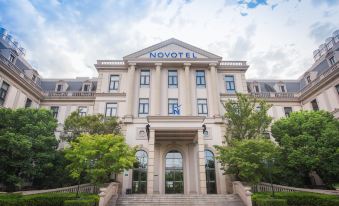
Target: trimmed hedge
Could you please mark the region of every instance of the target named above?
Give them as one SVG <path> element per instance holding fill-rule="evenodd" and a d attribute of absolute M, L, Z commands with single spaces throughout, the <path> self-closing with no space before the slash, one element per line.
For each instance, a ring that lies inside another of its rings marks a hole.
<path fill-rule="evenodd" d="M 19 194 L 0 195 L 0 206 L 65 206 L 67 203 L 67 206 L 78 206 L 82 205 L 87 206 L 94 206 L 98 205 L 99 197 L 96 195 L 80 194 L 80 199 L 76 199 L 75 193 L 49 193 L 45 194 L 39 194 L 23 196 Z"/>
<path fill-rule="evenodd" d="M 287 205 L 290 206 L 338 206 L 339 204 L 339 197 L 334 195 L 329 195 L 313 193 L 305 192 L 276 192 L 275 194 L 275 198 L 278 199 L 283 199 L 287 201 Z M 264 199 L 272 199 L 271 195 L 272 194 L 268 192 L 264 192 L 262 193 L 256 193 L 252 196 L 252 200 L 254 204 L 254 205 L 261 206 L 260 201 Z"/>
<path fill-rule="evenodd" d="M 287 204 L 287 200 L 283 199 L 263 199 L 259 198 L 261 199 L 256 199 L 255 204 L 257 206 L 288 206 Z"/>

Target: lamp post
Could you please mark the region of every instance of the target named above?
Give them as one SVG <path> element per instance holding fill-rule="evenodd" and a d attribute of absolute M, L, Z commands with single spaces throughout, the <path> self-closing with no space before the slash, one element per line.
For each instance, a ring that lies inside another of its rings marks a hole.
<path fill-rule="evenodd" d="M 263 162 L 267 168 L 268 169 L 268 173 L 270 181 L 272 192 L 272 197 L 275 197 L 273 184 L 272 181 L 272 177 L 271 170 L 274 163 L 274 158 L 273 158 L 269 160 L 268 159 L 264 159 Z"/>

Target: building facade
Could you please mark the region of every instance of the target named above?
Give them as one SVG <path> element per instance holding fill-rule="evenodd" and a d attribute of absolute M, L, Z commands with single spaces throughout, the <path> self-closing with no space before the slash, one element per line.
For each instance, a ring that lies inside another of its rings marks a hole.
<path fill-rule="evenodd" d="M 215 159 L 215 151 L 213 146 L 225 144 L 224 140 L 225 126 L 223 102 L 234 97 L 236 92 L 247 94 L 264 99 L 273 105 L 269 112 L 274 120 L 287 116 L 291 112 L 301 110 L 327 110 L 339 119 L 339 31 L 335 32 L 314 54 L 315 62 L 298 80 L 247 80 L 244 75 L 249 67 L 245 61 L 223 61 L 221 57 L 176 39 L 170 39 L 126 56 L 121 60 L 97 60 L 95 67 L 98 72 L 98 78 L 52 79 L 44 79 L 24 60 L 24 51 L 3 28 L 0 33 L 0 106 L 14 109 L 23 107 L 46 108 L 52 111 L 59 124 L 56 134 L 62 130 L 64 120 L 72 112 L 78 110 L 81 115 L 100 114 L 118 117 L 122 122 L 122 131 L 126 138 L 127 143 L 140 148 L 136 155 L 139 161 L 135 168 L 118 175 L 117 180 L 122 183 L 122 192 L 157 194 L 180 193 L 188 194 L 227 193 L 232 186 L 228 176 L 222 174 L 219 163 Z"/>

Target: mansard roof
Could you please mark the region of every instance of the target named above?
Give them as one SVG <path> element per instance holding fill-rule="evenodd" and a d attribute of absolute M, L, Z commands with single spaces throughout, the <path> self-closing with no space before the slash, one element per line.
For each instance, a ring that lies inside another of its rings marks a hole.
<path fill-rule="evenodd" d="M 164 47 L 171 45 L 176 45 L 178 46 L 186 49 L 199 54 L 208 58 L 209 59 L 217 60 L 221 60 L 223 58 L 219 56 L 194 46 L 174 38 L 170 38 L 172 39 L 169 39 L 154 45 L 146 48 L 123 57 L 123 60 L 129 60 L 134 59 L 149 53 L 153 51 L 158 50 Z"/>

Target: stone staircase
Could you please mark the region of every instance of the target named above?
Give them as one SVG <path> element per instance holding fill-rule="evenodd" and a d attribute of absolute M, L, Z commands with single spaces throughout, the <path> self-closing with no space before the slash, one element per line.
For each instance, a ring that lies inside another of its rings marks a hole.
<path fill-rule="evenodd" d="M 116 205 L 121 206 L 127 205 L 131 206 L 136 205 L 140 206 L 157 205 L 185 206 L 205 205 L 206 206 L 245 206 L 241 200 L 238 195 L 231 194 L 225 195 L 221 194 L 201 195 L 186 195 L 182 194 L 150 195 L 146 195 L 134 194 L 132 195 L 125 195 L 119 196 Z"/>

